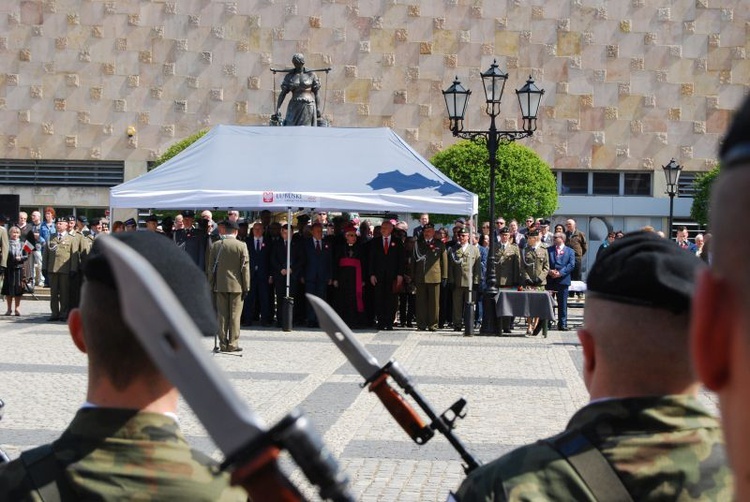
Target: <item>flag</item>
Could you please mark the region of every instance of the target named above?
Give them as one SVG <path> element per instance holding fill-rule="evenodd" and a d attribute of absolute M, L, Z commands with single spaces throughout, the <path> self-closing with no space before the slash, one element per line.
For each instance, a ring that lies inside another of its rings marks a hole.
<path fill-rule="evenodd" d="M 29 242 L 29 240 L 26 240 L 24 243 L 22 250 L 27 253 L 27 254 L 32 252 L 34 249 L 34 245 Z"/>

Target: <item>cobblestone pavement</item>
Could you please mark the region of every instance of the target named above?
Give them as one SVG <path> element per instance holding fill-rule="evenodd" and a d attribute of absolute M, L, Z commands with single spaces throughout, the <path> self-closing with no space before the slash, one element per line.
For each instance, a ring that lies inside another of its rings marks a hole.
<path fill-rule="evenodd" d="M 243 357 L 213 356 L 241 394 L 267 423 L 274 423 L 297 405 L 307 413 L 349 476 L 358 501 L 442 501 L 464 478 L 459 456 L 439 433 L 423 447 L 413 443 L 384 409 L 377 397 L 359 387 L 362 379 L 320 329 L 297 330 L 287 333 L 269 328 L 243 329 L 240 341 Z M 463 336 L 450 330 L 428 333 L 396 328 L 394 332 L 361 331 L 357 336 L 382 364 L 395 357 L 413 378 L 420 391 L 441 413 L 462 395 L 468 402 L 466 419 L 458 421 L 456 433 L 478 458 L 487 461 L 523 444 L 560 431 L 574 411 L 588 400 L 580 374 L 581 352 L 575 332 L 551 331 L 548 338 L 524 338 L 521 327 L 508 337 Z M 0 423 L 0 445 L 13 459 L 26 448 L 55 439 L 85 399 L 87 358 L 73 346 L 64 323 L 47 323 L 48 303 L 41 301 L 23 301 L 21 317 L 0 317 L 0 397 L 6 401 L 5 416 Z M 179 413 L 182 427 L 192 445 L 220 459 L 220 454 L 189 408 L 181 402 Z M 582 309 L 571 309 L 571 327 L 581 322 Z M 715 408 L 713 395 L 703 394 L 703 400 Z M 204 339 L 207 352 L 213 347 L 212 339 Z M 302 483 L 299 472 L 292 472 L 293 478 Z"/>

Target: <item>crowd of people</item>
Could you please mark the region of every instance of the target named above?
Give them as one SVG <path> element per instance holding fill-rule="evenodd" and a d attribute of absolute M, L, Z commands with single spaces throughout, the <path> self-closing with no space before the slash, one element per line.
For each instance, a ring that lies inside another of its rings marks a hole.
<path fill-rule="evenodd" d="M 521 447 L 471 472 L 449 499 L 461 502 L 519 500 L 744 500 L 750 497 L 750 442 L 748 388 L 750 384 L 750 286 L 750 268 L 736 243 L 736 223 L 749 209 L 746 189 L 750 189 L 750 99 L 746 99 L 721 147 L 722 170 L 711 197 L 712 236 L 694 249 L 681 237 L 676 244 L 648 229 L 609 239 L 588 275 L 584 325 L 578 331 L 583 360 L 582 375 L 591 401 L 575 413 L 562 433 Z M 269 260 L 268 286 L 293 275 L 315 295 L 348 283 L 354 293 L 348 303 L 366 316 L 366 284 L 373 286 L 373 320 L 384 329 L 392 328 L 401 295 L 415 273 L 405 265 L 411 256 L 427 274 L 416 287 L 418 320 L 426 330 L 441 314 L 440 286 L 453 282 L 452 299 L 462 303 L 481 281 L 482 238 L 498 239 L 500 252 L 517 249 L 520 257 L 512 279 L 499 273 L 500 283 L 538 289 L 575 272 L 577 246 L 585 253 L 585 236 L 575 234 L 575 221 L 553 233 L 545 255 L 541 244 L 550 232 L 536 230 L 533 217 L 524 233 L 498 219 L 496 232 L 480 233 L 475 243 L 464 226 L 454 232 L 456 242 L 446 247 L 425 214 L 409 240 L 401 222 L 383 221 L 378 232 L 340 223 L 340 232 L 324 236 L 322 213 L 312 225 L 298 218 L 298 233 L 287 223 L 272 231 L 270 221 L 253 223 L 253 236 L 237 247 L 242 226 L 234 215 L 217 226 L 217 239 L 209 246 L 211 225 L 192 226 L 193 213 L 185 211 L 183 227 L 170 236 L 186 253 L 154 233 L 140 232 L 119 238 L 154 264 L 204 334 L 210 336 L 219 329 L 208 291 L 223 292 L 217 285 L 210 289 L 212 262 L 231 245 L 235 263 L 247 264 L 247 274 L 240 274 L 240 300 L 248 293 L 252 249 L 280 255 L 284 243 L 295 249 L 293 265 Z M 214 462 L 188 446 L 175 419 L 179 393 L 145 354 L 123 320 L 111 269 L 94 242 L 86 264 L 80 306 L 70 311 L 68 325 L 74 344 L 89 357 L 87 400 L 59 440 L 23 453 L 20 458 L 0 466 L 0 500 L 148 499 L 153 500 L 242 500 L 247 496 L 229 487 L 230 478 Z M 697 398 L 702 384 L 718 394 L 722 423 Z M 20 228 L 9 238 L 0 231 L 3 264 L 7 264 L 11 240 L 20 240 Z M 326 264 L 314 271 L 304 270 L 310 253 Z M 67 222 L 57 221 L 57 235 L 46 244 L 68 236 Z M 232 482 L 242 485 L 243 479 L 236 472 Z M 204 239 L 192 244 L 186 234 Z M 565 291 L 556 285 L 559 303 Z M 201 258 L 203 269 L 190 266 Z"/>

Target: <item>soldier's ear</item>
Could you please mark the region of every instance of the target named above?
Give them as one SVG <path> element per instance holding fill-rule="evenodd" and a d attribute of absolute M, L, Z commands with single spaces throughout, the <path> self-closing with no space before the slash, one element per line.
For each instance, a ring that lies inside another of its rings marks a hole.
<path fill-rule="evenodd" d="M 581 343 L 583 355 L 583 376 L 584 382 L 588 389 L 591 378 L 591 376 L 594 372 L 596 368 L 597 360 L 596 362 L 595 340 L 594 336 L 589 331 L 584 328 L 578 330 L 577 334 Z"/>
<path fill-rule="evenodd" d="M 82 353 L 87 353 L 87 348 L 83 334 L 83 326 L 80 309 L 76 308 L 70 311 L 68 318 L 68 326 L 73 342 Z"/>
<path fill-rule="evenodd" d="M 698 377 L 709 390 L 718 391 L 724 388 L 730 377 L 730 354 L 734 337 L 743 336 L 741 318 L 743 311 L 739 294 L 728 282 L 716 277 L 708 270 L 703 270 L 698 277 L 692 304 L 692 317 L 690 325 L 690 347 L 693 365 Z"/>

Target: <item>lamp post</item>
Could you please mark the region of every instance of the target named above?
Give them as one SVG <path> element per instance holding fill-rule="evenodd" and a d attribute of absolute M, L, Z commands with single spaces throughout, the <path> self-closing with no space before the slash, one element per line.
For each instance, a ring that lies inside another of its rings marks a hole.
<path fill-rule="evenodd" d="M 678 182 L 682 168 L 673 157 L 668 164 L 664 166 L 662 166 L 664 171 L 667 187 L 666 192 L 669 196 L 670 200 L 669 208 L 668 231 L 667 238 L 672 239 L 673 215 L 673 203 L 675 195 L 677 195 L 679 189 Z"/>
<path fill-rule="evenodd" d="M 485 138 L 489 155 L 490 181 L 489 221 L 495 221 L 495 206 L 497 151 L 500 144 L 515 141 L 532 135 L 536 129 L 537 114 L 544 91 L 538 88 L 530 76 L 523 87 L 516 92 L 522 114 L 522 130 L 497 130 L 496 122 L 508 74 L 500 71 L 495 59 L 489 69 L 481 74 L 485 94 L 486 112 L 491 118 L 489 130 L 463 130 L 463 122 L 471 91 L 463 87 L 457 77 L 449 88 L 443 92 L 450 122 L 450 130 L 454 136 L 466 139 Z M 484 318 L 482 324 L 482 333 L 497 333 L 497 320 L 495 316 L 495 297 L 498 293 L 495 263 L 496 236 L 492 235 L 490 239 L 484 306 Z M 471 334 L 471 328 L 467 327 L 466 334 Z"/>

